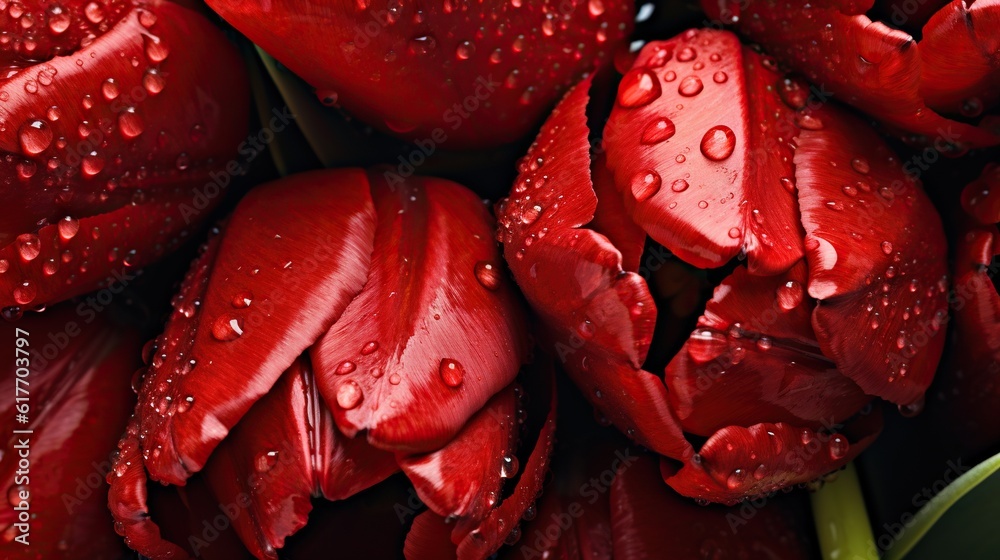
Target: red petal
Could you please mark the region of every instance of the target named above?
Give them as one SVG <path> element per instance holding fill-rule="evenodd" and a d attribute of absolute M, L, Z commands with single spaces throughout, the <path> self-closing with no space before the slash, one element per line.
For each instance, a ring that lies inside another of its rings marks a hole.
<path fill-rule="evenodd" d="M 148 479 L 139 450 L 139 429 L 137 420 L 133 419 L 129 424 L 128 431 L 119 443 L 120 455 L 114 460 L 112 473 L 108 475 L 109 487 L 108 504 L 115 521 L 115 529 L 124 536 L 127 545 L 147 557 L 157 560 L 168 558 L 185 559 L 189 557 L 186 551 L 179 546 L 164 538 L 158 525 L 151 517 L 148 501 L 147 487 Z"/>
<path fill-rule="evenodd" d="M 39 315 L 33 314 L 2 331 L 7 342 L 0 351 L 3 362 L 0 377 L 6 390 L 0 393 L 0 427 L 5 435 L 0 452 L 0 486 L 6 495 L 0 507 L 0 521 L 5 559 L 25 558 L 118 560 L 125 552 L 106 509 L 107 491 L 103 477 L 110 468 L 109 456 L 134 404 L 128 381 L 138 364 L 139 338 L 133 333 L 98 316 L 91 322 L 74 312 L 74 307 L 61 306 Z M 31 522 L 21 525 L 18 516 L 24 509 L 22 502 L 30 504 Z M 15 422 L 26 402 L 28 406 L 26 425 Z M 30 461 L 30 470 L 18 464 L 26 456 Z M 15 430 L 33 430 L 30 434 L 17 434 Z M 26 376 L 21 367 L 31 370 Z M 20 441 L 29 441 L 25 449 Z M 13 542 L 16 537 L 26 541 Z"/>
<path fill-rule="evenodd" d="M 99 225 L 104 236 L 119 236 L 119 257 L 109 258 L 108 237 L 98 242 L 84 272 L 76 272 L 86 258 L 77 253 L 71 267 L 79 277 L 71 279 L 65 262 L 59 275 L 43 274 L 49 254 L 6 274 L 8 287 L 31 281 L 38 293 L 30 305 L 42 305 L 95 288 L 100 280 L 121 268 L 120 260 L 132 249 L 131 267 L 155 261 L 185 228 L 205 216 L 231 177 L 219 170 L 232 155 L 245 132 L 248 108 L 245 74 L 236 50 L 213 25 L 197 13 L 167 1 L 133 7 L 128 3 L 99 7 L 103 25 L 91 24 L 98 14 L 78 1 L 75 6 L 60 6 L 68 21 L 51 13 L 57 6 L 19 6 L 24 15 L 7 23 L 36 21 L 31 42 L 37 50 L 26 55 L 28 41 L 18 41 L 19 29 L 7 51 L 14 66 L 33 62 L 0 83 L 8 122 L 0 134 L 0 148 L 10 155 L 0 163 L 0 173 L 10 181 L 2 190 L 6 203 L 0 211 L 0 245 L 7 247 L 2 258 L 11 263 L 14 239 L 69 217 L 88 227 Z M 174 206 L 145 211 L 141 228 L 132 223 L 130 204 Z M 3 286 L 0 304 L 10 306 L 11 290 Z M 56 239 L 51 226 L 38 233 L 45 238 Z M 52 29 L 65 23 L 69 26 L 62 34 Z"/>
<path fill-rule="evenodd" d="M 1000 222 L 1000 164 L 991 163 L 986 166 L 978 179 L 968 184 L 962 191 L 962 206 L 964 210 L 982 224 L 995 224 Z"/>
<path fill-rule="evenodd" d="M 964 443 L 977 450 L 984 449 L 1000 441 L 1000 425 L 996 420 L 996 412 L 1000 406 L 1000 347 L 1000 296 L 991 278 L 991 262 L 1000 244 L 1000 232 L 992 227 L 968 229 L 959 242 L 955 265 L 955 282 L 952 293 L 953 314 L 955 319 L 952 355 L 943 383 L 948 405 L 946 409 L 952 422 L 957 425 L 956 435 Z"/>
<path fill-rule="evenodd" d="M 580 226 L 591 221 L 598 204 L 589 177 L 590 162 L 585 110 L 590 80 L 586 80 L 572 90 L 556 108 L 520 165 L 521 174 L 510 198 L 499 205 L 499 237 L 503 240 L 505 257 L 526 298 L 545 323 L 553 350 L 574 380 L 609 419 L 623 430 L 634 431 L 636 440 L 666 455 L 681 457 L 691 451 L 668 407 L 666 390 L 659 378 L 641 370 L 652 336 L 656 310 L 646 284 L 639 275 L 623 271 L 621 254 L 604 236 Z M 527 185 L 538 185 L 541 178 L 543 187 L 529 191 Z"/>
<path fill-rule="evenodd" d="M 420 5 L 350 2 L 317 5 L 303 0 L 277 0 L 264 4 L 233 0 L 212 0 L 208 3 L 236 28 L 316 88 L 321 98 L 330 96 L 364 121 L 434 147 L 443 142 L 460 147 L 498 145 L 521 137 L 540 120 L 555 99 L 585 72 L 610 63 L 612 49 L 629 34 L 633 16 L 633 1 L 571 2 L 556 10 L 555 4 L 490 0 L 474 7 L 438 2 Z M 398 96 L 403 89 L 410 95 Z"/>
<path fill-rule="evenodd" d="M 754 277 L 741 266 L 717 287 L 694 333 L 667 367 L 666 375 L 671 405 L 686 431 L 705 436 L 730 425 L 747 426 L 763 422 L 780 422 L 816 428 L 827 422 L 842 421 L 857 412 L 870 398 L 837 370 L 834 364 L 822 355 L 811 324 L 814 303 L 805 296 L 806 269 L 803 261 L 782 276 Z"/>
<path fill-rule="evenodd" d="M 549 464 L 555 437 L 557 404 L 554 370 L 550 358 L 546 357 L 536 360 L 528 378 L 527 391 L 536 404 L 528 417 L 537 418 L 534 413 L 545 413 L 545 417 L 538 432 L 536 440 L 521 468 L 513 489 L 483 520 L 470 531 L 466 532 L 467 527 L 460 523 L 452 535 L 452 539 L 462 538 L 457 547 L 457 557 L 461 560 L 487 557 L 497 551 L 514 531 L 519 531 L 518 524 L 529 507 L 534 503 L 541 492 Z"/>
<path fill-rule="evenodd" d="M 145 463 L 154 479 L 178 485 L 203 466 L 210 453 L 255 401 L 265 394 L 296 358 L 333 324 L 366 282 L 376 221 L 366 177 L 360 170 L 309 172 L 256 188 L 240 202 L 222 236 L 211 241 L 205 253 L 194 263 L 163 335 L 158 340 L 152 367 L 148 369 L 138 408 L 144 434 L 143 449 L 161 448 L 161 453 Z M 177 407 L 190 396 L 196 401 L 182 413 Z"/>
<path fill-rule="evenodd" d="M 242 540 L 257 558 L 278 558 L 276 549 L 282 548 L 286 538 L 303 527 L 312 508 L 311 497 L 321 494 L 329 500 L 345 499 L 387 478 L 398 469 L 392 454 L 370 447 L 363 438 L 349 439 L 335 432 L 332 416 L 321 399 L 308 363 L 303 358 L 296 361 L 267 394 L 257 402 L 212 455 L 205 467 L 205 476 L 219 504 L 237 503 L 246 511 L 233 522 Z"/>
<path fill-rule="evenodd" d="M 747 497 L 763 495 L 784 487 L 811 481 L 848 463 L 873 441 L 881 429 L 882 421 L 879 407 L 844 425 L 834 423 L 819 431 L 783 423 L 763 423 L 745 427 L 731 426 L 718 431 L 703 445 L 695 460 L 689 461 L 677 472 L 665 459 L 663 465 L 664 480 L 681 495 L 732 505 Z M 839 434 L 831 434 L 830 429 L 839 430 Z"/>
<path fill-rule="evenodd" d="M 77 220 L 61 220 L 56 224 L 43 227 L 34 234 L 24 234 L 0 250 L 0 268 L 7 271 L 0 275 L 0 307 L 15 315 L 15 311 L 41 306 L 86 292 L 96 287 L 107 288 L 118 293 L 136 278 L 136 270 L 179 246 L 199 223 L 191 221 L 185 212 L 192 194 L 185 189 L 156 189 L 147 196 L 136 197 L 135 202 L 109 212 Z"/>
<path fill-rule="evenodd" d="M 996 145 L 1000 137 L 984 128 L 951 120 L 935 112 L 923 98 L 926 89 L 938 99 L 944 97 L 935 91 L 937 84 L 926 85 L 922 78 L 924 51 L 936 50 L 937 39 L 927 45 L 917 44 L 910 35 L 879 22 L 872 22 L 865 13 L 871 4 L 834 6 L 815 5 L 808 10 L 773 1 L 736 4 L 735 0 L 719 1 L 702 0 L 709 17 L 714 19 L 735 8 L 739 16 L 738 29 L 753 41 L 761 43 L 766 50 L 822 87 L 817 96 L 822 103 L 832 96 L 846 101 L 889 125 L 924 136 L 926 142 L 936 144 L 938 151 L 957 151 L 963 148 Z M 949 47 L 944 53 L 930 52 L 932 69 L 940 67 L 933 60 L 942 56 L 954 61 L 953 50 Z M 962 59 L 976 60 L 974 53 L 962 47 Z M 945 41 L 966 41 L 949 35 Z M 934 34 L 935 26 L 932 20 L 928 28 Z M 965 85 L 960 83 L 955 91 L 962 92 Z"/>
<path fill-rule="evenodd" d="M 821 112 L 822 129 L 801 131 L 795 158 L 799 196 L 809 267 L 809 294 L 820 301 L 814 315 L 814 327 L 824 354 L 834 360 L 840 370 L 868 393 L 905 405 L 919 400 L 933 378 L 946 336 L 941 327 L 947 319 L 946 243 L 937 212 L 925 194 L 902 169 L 897 158 L 871 130 L 849 115 Z"/>
<path fill-rule="evenodd" d="M 719 267 L 744 250 L 749 255 L 751 271 L 769 275 L 786 270 L 803 255 L 793 192 L 786 188 L 793 176 L 791 139 L 797 131 L 793 110 L 778 96 L 784 85 L 779 75 L 762 64 L 761 56 L 741 46 L 736 36 L 724 31 L 690 31 L 669 41 L 648 44 L 620 85 L 618 100 L 605 130 L 609 166 L 634 220 L 653 238 L 690 263 L 700 267 Z"/>
<path fill-rule="evenodd" d="M 809 514 L 805 506 L 798 507 L 787 498 L 768 498 L 761 507 L 756 501 L 737 510 L 714 506 L 701 506 L 679 496 L 662 484 L 658 465 L 651 456 L 635 457 L 635 463 L 621 470 L 610 488 L 615 558 L 679 558 L 767 558 L 773 560 L 809 559 L 814 556 L 808 544 L 812 528 L 806 525 Z"/>
<path fill-rule="evenodd" d="M 986 108 L 993 107 L 1000 99 L 1000 60 L 995 53 L 1000 52 L 1000 3 L 995 0 L 980 0 L 973 2 L 955 0 L 935 14 L 924 27 L 919 46 L 921 58 L 921 92 L 929 106 L 942 113 L 976 117 Z"/>
<path fill-rule="evenodd" d="M 435 513 L 446 518 L 464 517 L 480 520 L 498 499 L 504 479 L 516 473 L 517 423 L 517 406 L 514 384 L 494 396 L 480 412 L 476 413 L 454 439 L 441 449 L 430 453 L 399 458 L 399 464 L 413 484 L 422 501 Z"/>
<path fill-rule="evenodd" d="M 606 166 L 604 155 L 594 158 L 593 186 L 598 202 L 593 219 L 589 225 L 594 231 L 605 236 L 622 254 L 622 269 L 633 273 L 639 271 L 646 238 L 645 232 L 632 221 L 620 196 L 615 188 L 613 176 Z"/>
<path fill-rule="evenodd" d="M 441 516 L 432 511 L 425 511 L 416 517 L 406 539 L 404 547 L 404 557 L 408 560 L 452 560 L 456 558 L 457 551 L 455 546 L 450 539 L 452 528 Z"/>
<path fill-rule="evenodd" d="M 352 437 L 363 429 L 372 444 L 397 451 L 422 452 L 437 449 L 452 438 L 478 409 L 514 379 L 528 352 L 522 308 L 513 286 L 507 281 L 493 236 L 493 221 L 483 203 L 470 191 L 446 180 L 414 179 L 398 184 L 401 179 L 390 170 L 381 176 L 374 172 L 370 176 L 379 222 L 375 237 L 375 253 L 367 285 L 311 352 L 321 390 L 342 432 Z"/>

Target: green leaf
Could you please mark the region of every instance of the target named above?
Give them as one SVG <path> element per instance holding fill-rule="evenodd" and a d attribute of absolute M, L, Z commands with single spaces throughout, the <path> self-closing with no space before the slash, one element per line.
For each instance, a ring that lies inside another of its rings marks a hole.
<path fill-rule="evenodd" d="M 1000 552 L 1000 454 L 997 454 L 966 472 L 936 495 L 911 519 L 894 545 L 887 551 L 886 560 L 934 560 L 942 558 L 996 558 Z"/>

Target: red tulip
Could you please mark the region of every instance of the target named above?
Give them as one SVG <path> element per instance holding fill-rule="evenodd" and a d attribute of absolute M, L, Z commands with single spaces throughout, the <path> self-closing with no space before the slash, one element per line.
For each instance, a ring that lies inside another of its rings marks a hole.
<path fill-rule="evenodd" d="M 0 215 L 0 307 L 9 319 L 25 309 L 44 305 L 104 286 L 127 284 L 131 269 L 147 264 L 178 245 L 220 197 L 201 197 L 212 173 L 220 173 L 244 136 L 248 112 L 247 81 L 238 53 L 219 31 L 199 13 L 167 1 L 63 2 L 13 2 L 0 16 L 5 39 L 1 56 L 8 71 L 0 83 L 0 142 L 6 154 L 1 160 L 4 205 Z"/>
<path fill-rule="evenodd" d="M 723 23 L 734 23 L 739 31 L 796 70 L 808 77 L 819 89 L 853 105 L 895 129 L 919 135 L 914 139 L 947 154 L 1000 143 L 1000 122 L 994 114 L 983 118 L 983 113 L 996 106 L 1000 96 L 1000 3 L 994 0 L 906 2 L 845 0 L 804 5 L 774 1 L 702 0 L 707 16 Z M 874 22 L 868 17 L 874 5 L 886 20 Z M 922 34 L 919 40 L 899 29 L 903 25 Z"/>
<path fill-rule="evenodd" d="M 141 344 L 137 335 L 109 322 L 104 316 L 72 313 L 73 307 L 60 306 L 45 313 L 26 317 L 15 326 L 5 327 L 0 375 L 4 389 L 0 396 L 0 423 L 5 443 L 0 450 L 0 484 L 5 498 L 0 506 L 0 548 L 7 559 L 70 559 L 119 560 L 125 552 L 120 539 L 113 531 L 111 518 L 106 509 L 107 489 L 104 478 L 110 467 L 112 449 L 135 402 L 128 383 L 138 363 L 138 350 Z M 23 412 L 28 423 L 18 422 Z M 17 433 L 13 430 L 29 430 L 33 433 Z"/>
<path fill-rule="evenodd" d="M 338 104 L 368 123 L 432 147 L 446 144 L 450 147 L 493 146 L 521 138 L 537 124 L 558 96 L 587 72 L 610 63 L 614 49 L 630 33 L 633 11 L 632 0 L 547 0 L 543 2 L 496 0 L 467 4 L 450 0 L 415 3 L 396 0 L 378 3 L 367 0 L 276 0 L 265 4 L 235 0 L 210 0 L 208 4 L 242 33 L 316 88 L 317 95 L 326 105 Z"/>
<path fill-rule="evenodd" d="M 312 496 L 341 501 L 402 469 L 434 515 L 456 519 L 449 545 L 463 557 L 484 557 L 498 548 L 526 506 L 522 493 L 533 499 L 546 465 L 553 410 L 543 367 L 522 376 L 547 419 L 528 455 L 514 493 L 501 501 L 503 481 L 517 470 L 519 390 L 516 377 L 529 352 L 524 313 L 514 287 L 506 280 L 487 208 L 472 192 L 446 180 L 417 178 L 393 185 L 379 171 L 342 170 L 306 173 L 256 188 L 246 197 L 190 269 L 163 334 L 152 343 L 136 413 L 124 436 L 109 504 L 131 547 L 149 557 L 162 558 L 201 554 L 204 535 L 172 539 L 157 526 L 157 509 L 147 501 L 147 478 L 181 487 L 196 472 L 220 505 L 238 504 L 234 528 L 245 546 L 257 558 L 276 558 L 287 537 L 305 526 Z"/>
<path fill-rule="evenodd" d="M 956 422 L 956 432 L 964 443 L 980 450 L 1000 441 L 1000 426 L 996 421 L 996 412 L 1000 402 L 1000 297 L 993 279 L 997 276 L 995 256 L 1000 255 L 1000 233 L 997 228 L 1000 218 L 1000 164 L 987 165 L 979 179 L 966 186 L 962 198 L 966 223 L 960 228 L 954 264 L 955 285 L 952 299 L 954 322 L 952 357 L 945 380 L 945 397 L 950 404 L 949 413 Z"/>
<path fill-rule="evenodd" d="M 726 32 L 693 30 L 669 41 L 649 43 L 624 77 L 604 134 L 609 173 L 598 158 L 592 180 L 585 111 L 589 81 L 577 86 L 558 106 L 520 166 L 521 173 L 509 200 L 501 204 L 498 221 L 506 260 L 530 303 L 546 324 L 549 342 L 571 376 L 605 416 L 641 444 L 684 465 L 673 475 L 666 464 L 667 482 L 684 495 L 726 503 L 812 480 L 845 464 L 873 440 L 881 424 L 877 414 L 856 415 L 874 395 L 913 409 L 919 406 L 941 354 L 947 310 L 946 245 L 938 215 L 916 182 L 904 173 L 897 158 L 867 126 L 838 108 L 810 101 L 806 85 L 782 77 L 766 59 Z M 653 255 L 639 267 L 646 235 L 682 259 L 701 268 L 722 267 L 738 255 L 747 257 L 718 287 L 684 348 L 670 362 L 663 377 L 643 369 L 656 321 L 657 307 L 643 277 L 663 263 Z M 706 439 L 697 454 L 684 433 Z"/>

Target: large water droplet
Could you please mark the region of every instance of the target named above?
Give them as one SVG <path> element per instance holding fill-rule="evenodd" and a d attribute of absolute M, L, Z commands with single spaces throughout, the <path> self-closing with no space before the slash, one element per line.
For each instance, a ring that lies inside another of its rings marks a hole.
<path fill-rule="evenodd" d="M 634 68 L 624 75 L 619 88 L 617 101 L 620 106 L 626 108 L 633 108 L 643 106 L 658 98 L 662 92 L 659 80 L 650 70 L 643 68 Z"/>
<path fill-rule="evenodd" d="M 19 140 L 22 151 L 28 155 L 36 155 L 47 149 L 51 144 L 53 137 L 53 133 L 47 121 L 40 119 L 33 119 L 23 124 L 19 131 Z"/>
<path fill-rule="evenodd" d="M 215 339 L 219 341 L 231 341 L 240 337 L 243 333 L 243 319 L 226 315 L 217 318 L 212 327 L 212 334 Z"/>
<path fill-rule="evenodd" d="M 651 145 L 664 141 L 674 136 L 676 129 L 674 123 L 668 118 L 662 117 L 656 119 L 648 125 L 643 132 L 640 140 L 642 144 Z"/>
<path fill-rule="evenodd" d="M 496 266 L 490 262 L 484 261 L 478 261 L 474 267 L 474 273 L 479 283 L 485 288 L 492 291 L 497 289 L 501 282 L 501 276 Z"/>
<path fill-rule="evenodd" d="M 678 93 L 685 97 L 692 97 L 698 95 L 704 88 L 703 82 L 696 76 L 687 76 L 681 80 L 678 86 Z"/>
<path fill-rule="evenodd" d="M 359 405 L 363 398 L 363 394 L 361 389 L 355 381 L 351 380 L 346 380 L 337 390 L 336 397 L 337 405 L 346 410 L 353 409 Z"/>
<path fill-rule="evenodd" d="M 804 295 L 804 291 L 800 283 L 796 281 L 788 281 L 777 289 L 777 300 L 781 308 L 787 311 L 796 308 L 802 302 Z"/>
<path fill-rule="evenodd" d="M 648 199 L 658 192 L 662 183 L 660 176 L 656 171 L 650 170 L 642 170 L 633 175 L 631 182 L 631 192 L 635 199 L 640 202 Z"/>
<path fill-rule="evenodd" d="M 460 363 L 455 360 L 446 358 L 441 360 L 439 368 L 440 375 L 444 383 L 448 386 L 453 388 L 458 387 L 463 383 L 464 377 L 464 368 Z"/>
<path fill-rule="evenodd" d="M 708 130 L 703 137 L 701 141 L 700 148 L 703 155 L 707 158 L 713 161 L 720 161 L 726 159 L 731 156 L 735 148 L 736 136 L 730 128 L 724 125 L 718 125 Z"/>
<path fill-rule="evenodd" d="M 41 242 L 38 236 L 34 234 L 29 233 L 19 235 L 16 239 L 16 244 L 20 257 L 25 261 L 32 261 L 41 253 Z"/>

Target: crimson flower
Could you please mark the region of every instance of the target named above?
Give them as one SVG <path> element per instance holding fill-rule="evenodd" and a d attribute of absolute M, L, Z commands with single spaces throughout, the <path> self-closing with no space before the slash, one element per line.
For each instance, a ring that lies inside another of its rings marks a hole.
<path fill-rule="evenodd" d="M 258 558 L 276 558 L 287 537 L 305 526 L 312 496 L 341 501 L 403 470 L 430 511 L 417 519 L 448 518 L 455 532 L 444 544 L 463 557 L 484 557 L 498 549 L 539 489 L 554 425 L 552 392 L 544 366 L 524 373 L 522 391 L 516 378 L 530 351 L 520 299 L 503 271 L 489 210 L 472 192 L 446 180 L 418 178 L 391 187 L 380 171 L 345 170 L 304 173 L 259 187 L 246 196 L 192 266 L 177 297 L 164 333 L 146 347 L 147 364 L 136 410 L 119 445 L 121 451 L 112 476 L 109 503 L 119 529 L 130 546 L 149 558 L 176 558 L 209 552 L 214 540 L 199 529 L 176 529 L 186 515 L 158 511 L 147 488 L 147 478 L 182 487 L 196 472 L 220 508 L 237 508 L 233 523 L 242 545 Z M 519 455 L 520 397 L 528 388 L 541 405 L 537 440 Z M 504 479 L 514 476 L 523 463 L 517 486 L 502 493 Z"/>
<path fill-rule="evenodd" d="M 996 413 L 1000 400 L 1000 322 L 1000 298 L 993 280 L 997 275 L 995 256 L 1000 255 L 1000 235 L 996 226 L 1000 221 L 1000 165 L 993 163 L 986 167 L 979 178 L 966 186 L 962 194 L 962 205 L 965 212 L 964 222 L 959 230 L 954 262 L 954 294 L 952 298 L 954 325 L 952 356 L 945 381 L 945 397 L 949 403 L 949 418 L 956 423 L 956 431 L 965 443 L 976 449 L 983 449 L 1000 441 L 1000 426 L 996 421 Z"/>
<path fill-rule="evenodd" d="M 128 384 L 139 361 L 141 342 L 137 334 L 111 322 L 105 314 L 75 313 L 72 306 L 63 305 L 18 321 L 16 334 L 25 344 L 18 343 L 14 331 L 0 350 L 3 361 L 0 373 L 5 389 L 0 396 L 0 426 L 4 431 L 4 446 L 0 448 L 0 482 L 5 498 L 0 506 L 0 536 L 6 559 L 70 559 L 119 560 L 126 551 L 112 528 L 112 519 L 106 508 L 107 488 L 104 477 L 110 470 L 110 453 L 135 401 Z M 17 423 L 18 412 L 27 415 L 28 424 Z M 15 434 L 13 430 L 32 430 L 31 434 Z M 23 511 L 31 515 L 29 521 L 21 518 Z M 20 462 L 26 458 L 27 469 Z"/>
<path fill-rule="evenodd" d="M 947 315 L 946 245 L 939 217 L 916 181 L 903 172 L 899 160 L 865 124 L 836 107 L 811 100 L 805 85 L 776 73 L 773 64 L 726 31 L 691 30 L 671 40 L 647 44 L 623 79 L 604 133 L 605 156 L 591 161 L 585 112 L 589 82 L 581 83 L 561 102 L 520 164 L 520 177 L 498 213 L 505 258 L 531 305 L 545 322 L 549 344 L 574 380 L 608 419 L 643 445 L 665 456 L 664 475 L 668 484 L 686 496 L 727 503 L 814 479 L 847 463 L 875 438 L 881 424 L 879 414 L 858 414 L 874 395 L 898 404 L 908 413 L 918 409 L 940 358 Z M 643 276 L 662 264 L 654 255 L 641 260 L 646 237 L 698 268 L 730 267 L 682 350 L 670 362 L 662 376 L 642 368 L 653 340 L 657 306 Z M 685 434 L 704 442 L 697 451 Z"/>
<path fill-rule="evenodd" d="M 1000 144 L 1000 121 L 994 115 L 982 116 L 1000 100 L 1000 37 L 994 32 L 1000 21 L 1000 3 L 991 0 L 968 2 L 964 0 L 915 2 L 842 0 L 802 5 L 775 1 L 702 0 L 707 16 L 724 23 L 734 23 L 741 33 L 808 78 L 821 89 L 866 112 L 895 130 L 915 134 L 914 140 L 947 154 L 957 154 L 971 148 Z M 871 14 L 884 17 L 882 21 L 872 21 Z M 918 34 L 919 41 L 904 29 Z"/>
<path fill-rule="evenodd" d="M 247 82 L 238 53 L 218 29 L 194 10 L 168 1 L 118 0 L 102 3 L 75 0 L 61 3 L 33 1 L 12 3 L 0 15 L 4 40 L 0 58 L 7 71 L 0 82 L 0 168 L 4 206 L 0 213 L 0 303 L 6 318 L 16 318 L 24 309 L 42 306 L 121 280 L 129 268 L 146 265 L 182 242 L 219 197 L 197 203 L 193 193 L 224 167 L 247 129 L 248 107 Z"/>
<path fill-rule="evenodd" d="M 455 147 L 494 146 L 521 138 L 538 123 L 557 97 L 587 72 L 610 63 L 614 50 L 631 31 L 633 8 L 632 0 L 548 0 L 537 2 L 514 0 L 489 0 L 474 4 L 449 0 L 417 3 L 392 0 L 388 2 L 279 0 L 263 3 L 234 0 L 210 0 L 208 4 L 242 33 L 316 88 L 318 99 L 329 105 L 338 104 L 369 124 L 403 136 Z"/>

